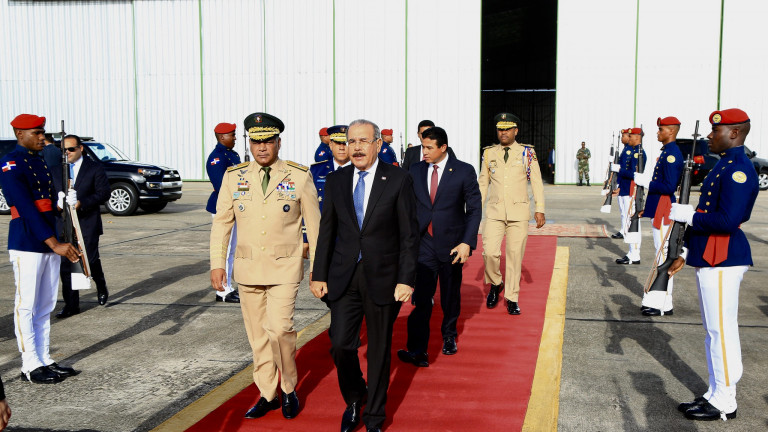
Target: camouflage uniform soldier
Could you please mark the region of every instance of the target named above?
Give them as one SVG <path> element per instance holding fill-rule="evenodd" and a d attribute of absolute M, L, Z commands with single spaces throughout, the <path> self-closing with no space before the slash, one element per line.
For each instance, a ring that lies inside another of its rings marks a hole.
<path fill-rule="evenodd" d="M 581 149 L 578 150 L 576 157 L 578 160 L 578 169 L 579 181 L 578 186 L 583 186 L 583 178 L 586 178 L 587 186 L 590 186 L 589 169 L 589 159 L 591 155 L 590 151 L 585 147 L 585 142 L 581 142 Z"/>

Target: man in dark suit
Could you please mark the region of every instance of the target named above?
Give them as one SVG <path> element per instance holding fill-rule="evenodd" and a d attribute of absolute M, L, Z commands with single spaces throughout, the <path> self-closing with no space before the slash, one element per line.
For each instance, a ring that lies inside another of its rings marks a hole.
<path fill-rule="evenodd" d="M 408 171 L 412 165 L 422 160 L 423 160 L 422 149 L 422 144 L 417 146 L 412 146 L 407 148 L 402 162 L 401 167 Z M 434 122 L 430 120 L 422 120 L 418 125 L 418 131 L 417 135 L 421 143 L 423 143 L 423 139 L 422 135 L 424 131 L 435 126 Z M 448 157 L 455 158 L 453 150 L 449 146 L 448 151 Z"/>
<path fill-rule="evenodd" d="M 310 288 L 317 298 L 327 295 L 331 314 L 330 335 L 332 347 L 331 352 L 337 371 L 340 389 L 347 406 L 343 414 L 341 432 L 351 431 L 359 424 L 361 407 L 368 400 L 364 421 L 368 431 L 379 431 L 385 420 L 386 393 L 389 384 L 392 328 L 402 302 L 410 300 L 413 291 L 419 243 L 413 182 L 410 174 L 392 165 L 380 163 L 377 157 L 381 144 L 379 127 L 367 120 L 355 120 L 347 128 L 347 141 L 353 165 L 338 170 L 327 177 L 324 202 Z M 368 385 L 363 378 L 357 351 L 360 344 L 359 334 L 363 317 L 366 321 L 368 340 Z"/>
<path fill-rule="evenodd" d="M 99 255 L 98 245 L 100 236 L 103 232 L 102 222 L 100 213 L 101 207 L 110 197 L 111 190 L 106 174 L 102 165 L 84 154 L 84 149 L 81 139 L 75 135 L 67 135 L 63 141 L 70 167 L 70 183 L 76 194 L 76 207 L 92 277 L 96 285 L 99 305 L 105 305 L 108 299 L 108 290 Z M 80 312 L 79 303 L 79 290 L 73 290 L 71 278 L 72 266 L 70 262 L 63 259 L 60 268 L 60 276 L 62 283 L 62 294 L 65 304 L 64 308 L 55 316 L 60 319 L 67 318 Z M 62 192 L 69 188 L 62 187 L 61 177 L 54 176 L 54 184 L 57 191 Z"/>
<path fill-rule="evenodd" d="M 421 237 L 414 295 L 415 307 L 408 319 L 408 333 L 407 350 L 398 350 L 399 360 L 423 367 L 428 366 L 429 323 L 432 312 L 433 299 L 439 276 L 441 304 L 444 316 L 441 327 L 443 341 L 442 354 L 451 355 L 456 353 L 457 322 L 460 311 L 460 291 L 463 265 L 476 247 L 478 231 L 482 216 L 481 196 L 474 167 L 448 155 L 448 140 L 446 132 L 440 127 L 425 129 L 422 135 L 422 151 L 425 159 L 411 166 L 410 172 L 414 180 L 414 188 L 417 201 L 417 213 Z"/>

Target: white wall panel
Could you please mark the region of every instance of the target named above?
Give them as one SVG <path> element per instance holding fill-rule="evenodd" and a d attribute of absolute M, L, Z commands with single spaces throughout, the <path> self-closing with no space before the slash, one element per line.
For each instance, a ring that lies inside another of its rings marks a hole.
<path fill-rule="evenodd" d="M 429 119 L 445 129 L 449 138 L 449 144 L 454 150 L 458 158 L 477 166 L 479 162 L 479 131 L 480 113 L 479 109 L 480 89 L 481 2 L 470 2 L 455 0 L 423 0 L 408 2 L 408 141 L 418 144 L 417 125 L 422 119 Z"/>
<path fill-rule="evenodd" d="M 761 158 L 768 158 L 768 63 L 768 27 L 765 22 L 768 15 L 768 2 L 762 1 L 730 0 L 725 3 L 723 52 L 720 109 L 741 108 L 751 117 L 751 130 L 747 138 L 746 145 L 757 152 Z M 716 108 L 712 106 L 701 114 L 707 116 Z"/>

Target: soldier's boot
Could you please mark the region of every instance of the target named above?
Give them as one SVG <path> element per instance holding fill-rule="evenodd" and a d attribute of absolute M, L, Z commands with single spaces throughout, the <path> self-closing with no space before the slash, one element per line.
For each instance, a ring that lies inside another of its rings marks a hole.
<path fill-rule="evenodd" d="M 587 179 L 586 186 L 590 186 L 590 181 L 588 180 Z"/>
<path fill-rule="evenodd" d="M 583 186 L 582 179 L 579 179 L 579 181 L 577 185 L 578 186 Z"/>

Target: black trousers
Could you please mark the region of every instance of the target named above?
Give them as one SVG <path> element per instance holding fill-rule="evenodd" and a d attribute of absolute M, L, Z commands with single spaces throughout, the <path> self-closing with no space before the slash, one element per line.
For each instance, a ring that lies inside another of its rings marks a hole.
<path fill-rule="evenodd" d="M 71 278 L 72 266 L 81 265 L 77 263 L 70 263 L 68 259 L 62 258 L 60 268 L 60 277 L 62 284 L 62 294 L 65 304 L 65 309 L 73 311 L 79 310 L 79 290 L 72 290 Z M 96 285 L 98 294 L 102 294 L 107 292 L 107 287 L 104 272 L 101 264 L 100 257 L 89 261 L 92 277 Z"/>
<path fill-rule="evenodd" d="M 368 428 L 382 427 L 386 417 L 385 410 L 390 373 L 392 331 L 394 323 L 402 303 L 396 302 L 385 305 L 378 305 L 370 298 L 363 268 L 363 262 L 359 261 L 357 265 L 350 283 L 342 297 L 335 301 L 330 302 L 331 320 L 329 331 L 332 346 L 331 353 L 336 367 L 340 390 L 347 405 L 362 399 L 366 391 L 366 383 L 363 378 L 358 355 L 362 320 L 365 316 L 367 328 L 368 346 L 367 356 L 368 400 L 362 419 Z"/>
<path fill-rule="evenodd" d="M 439 278 L 440 284 L 440 297 L 443 316 L 441 331 L 443 338 L 457 336 L 456 326 L 460 312 L 460 288 L 462 281 L 462 275 L 463 263 L 451 264 L 452 259 L 444 262 L 445 257 L 438 257 L 434 247 L 434 239 L 427 233 L 421 240 L 419 257 L 417 266 L 416 281 L 413 297 L 415 306 L 408 318 L 408 333 L 407 350 L 416 353 L 426 353 L 430 334 L 429 323 L 432 315 L 433 299 Z"/>

